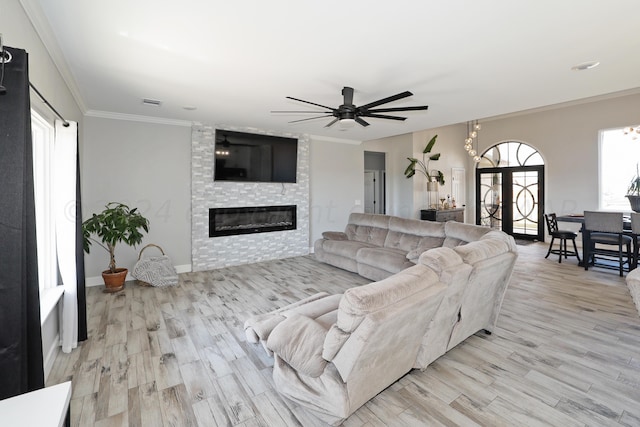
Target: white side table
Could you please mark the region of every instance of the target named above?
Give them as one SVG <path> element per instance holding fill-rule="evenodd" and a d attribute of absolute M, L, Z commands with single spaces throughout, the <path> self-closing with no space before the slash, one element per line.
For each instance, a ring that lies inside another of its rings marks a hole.
<path fill-rule="evenodd" d="M 0 423 L 4 426 L 39 427 L 62 427 L 68 419 L 69 406 L 71 397 L 71 381 L 63 383 L 6 399 L 0 401 Z"/>

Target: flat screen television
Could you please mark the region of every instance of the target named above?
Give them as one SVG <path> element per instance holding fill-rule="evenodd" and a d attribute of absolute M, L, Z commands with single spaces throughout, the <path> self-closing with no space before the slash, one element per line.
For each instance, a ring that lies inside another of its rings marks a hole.
<path fill-rule="evenodd" d="M 260 182 L 296 183 L 297 153 L 298 139 L 294 138 L 256 134 L 216 129 L 215 134 L 215 153 L 214 180 L 219 181 Z"/>

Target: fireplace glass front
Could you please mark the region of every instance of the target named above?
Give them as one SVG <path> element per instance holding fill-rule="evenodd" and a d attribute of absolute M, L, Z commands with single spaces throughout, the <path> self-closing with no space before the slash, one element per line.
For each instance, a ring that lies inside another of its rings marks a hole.
<path fill-rule="evenodd" d="M 244 207 L 224 208 L 213 208 L 209 209 L 209 237 L 213 237 L 268 232 L 288 230 L 296 229 L 296 205 L 279 206 Z"/>

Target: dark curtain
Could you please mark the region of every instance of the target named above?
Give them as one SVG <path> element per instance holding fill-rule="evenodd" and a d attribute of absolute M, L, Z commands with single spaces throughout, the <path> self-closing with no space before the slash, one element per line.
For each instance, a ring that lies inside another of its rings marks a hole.
<path fill-rule="evenodd" d="M 78 342 L 87 340 L 87 324 L 86 301 L 85 274 L 84 267 L 83 235 L 82 230 L 81 190 L 80 179 L 80 169 L 79 150 L 77 150 L 76 167 L 76 254 L 77 295 L 78 307 Z"/>
<path fill-rule="evenodd" d="M 5 94 L 0 94 L 0 305 L 0 399 L 44 387 L 43 362 L 38 283 L 32 151 L 28 67 L 28 56 L 24 50 L 4 47 L 14 57 L 10 63 L 5 64 L 3 84 L 7 89 Z"/>

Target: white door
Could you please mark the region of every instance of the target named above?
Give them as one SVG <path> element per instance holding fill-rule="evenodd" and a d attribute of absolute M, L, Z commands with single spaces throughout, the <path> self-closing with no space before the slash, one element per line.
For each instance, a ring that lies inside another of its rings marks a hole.
<path fill-rule="evenodd" d="M 451 194 L 453 199 L 455 199 L 457 207 L 462 208 L 466 203 L 466 177 L 464 168 L 452 168 L 452 185 Z"/>
<path fill-rule="evenodd" d="M 376 193 L 376 171 L 365 171 L 364 174 L 364 213 L 377 213 L 376 206 L 377 202 Z"/>

